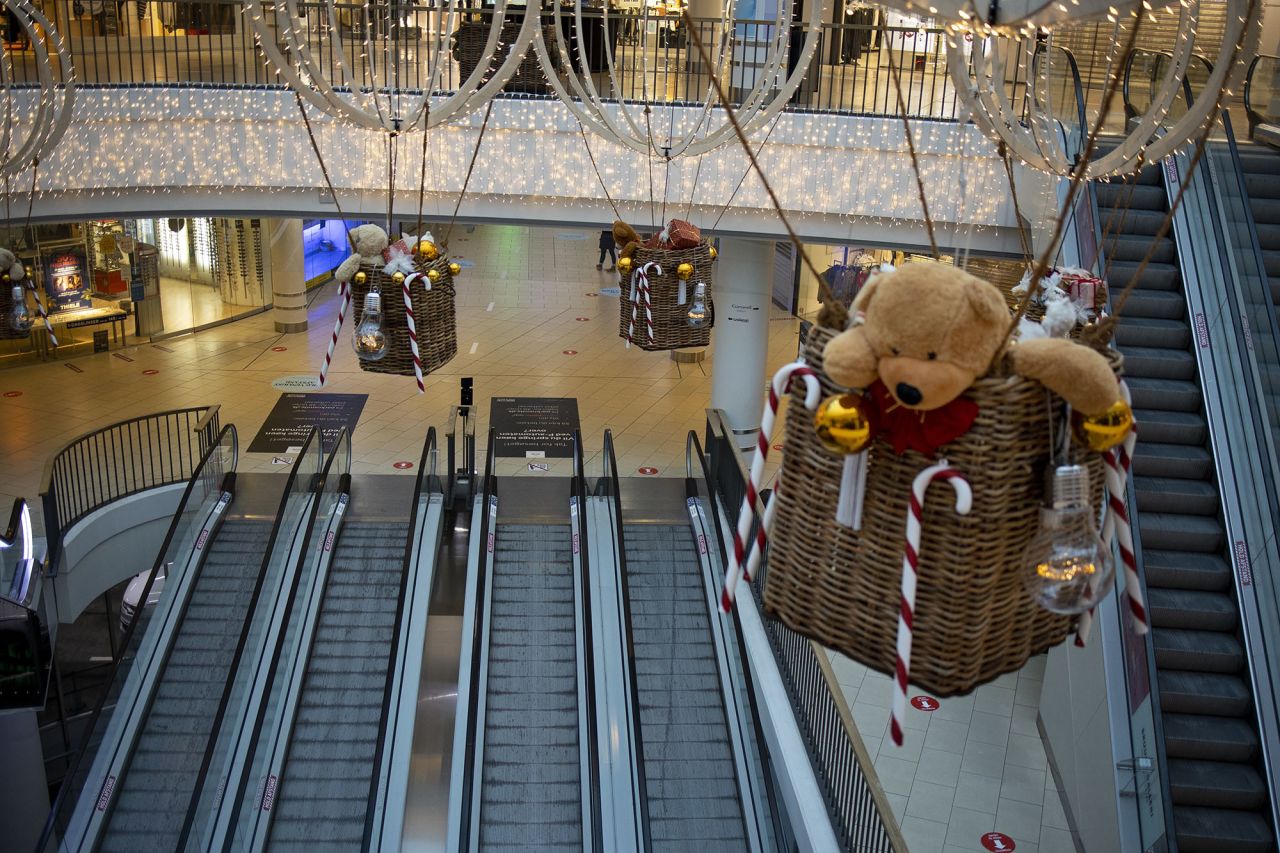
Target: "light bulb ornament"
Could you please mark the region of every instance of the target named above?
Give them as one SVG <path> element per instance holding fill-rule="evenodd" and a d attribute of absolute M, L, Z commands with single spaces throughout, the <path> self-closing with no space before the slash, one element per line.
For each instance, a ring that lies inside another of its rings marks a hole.
<path fill-rule="evenodd" d="M 19 282 L 11 285 L 11 296 L 12 304 L 8 324 L 11 331 L 18 334 L 28 334 L 34 325 L 32 316 L 26 304 L 26 287 Z"/>
<path fill-rule="evenodd" d="M 362 315 L 354 330 L 352 344 L 357 356 L 363 361 L 369 362 L 381 360 L 387 354 L 388 344 L 382 309 L 382 295 L 379 289 L 375 286 L 364 295 Z"/>
<path fill-rule="evenodd" d="M 1114 573 L 1114 562 L 1099 533 L 1095 518 L 1097 512 L 1089 497 L 1089 475 L 1086 465 L 1058 465 L 1050 473 L 1045 505 L 1041 510 L 1040 528 L 1027 545 L 1024 554 L 1023 582 L 1035 602 L 1049 611 L 1064 615 L 1076 615 L 1093 607 L 1101 595 L 1105 595 Z"/>
<path fill-rule="evenodd" d="M 920 472 L 914 479 L 907 518 L 902 573 L 902 582 L 897 635 L 897 652 L 891 713 L 890 732 L 895 745 L 903 745 L 903 722 L 906 712 L 906 693 L 908 684 L 917 584 L 918 560 L 921 535 L 921 521 L 927 488 L 936 480 L 943 480 L 951 484 L 956 493 L 955 512 L 966 516 L 972 507 L 972 492 L 968 482 L 958 471 L 943 460 Z"/>
<path fill-rule="evenodd" d="M 733 549 L 722 586 L 721 607 L 726 612 L 731 611 L 738 581 L 745 578 L 749 583 L 759 566 L 782 484 L 775 488 L 774 497 L 766 508 L 749 556 L 745 546 L 750 530 L 781 397 L 787 392 L 794 378 L 801 378 L 806 384 L 805 407 L 812 412 L 819 405 L 822 390 L 816 371 L 801 360 L 782 366 L 775 374 L 770 385 L 758 432 L 756 452 L 753 458 L 742 504 L 733 534 Z"/>
<path fill-rule="evenodd" d="M 690 328 L 699 329 L 703 328 L 711 322 L 711 315 L 706 302 L 706 284 L 700 281 L 695 287 L 692 304 L 686 313 L 686 323 Z"/>

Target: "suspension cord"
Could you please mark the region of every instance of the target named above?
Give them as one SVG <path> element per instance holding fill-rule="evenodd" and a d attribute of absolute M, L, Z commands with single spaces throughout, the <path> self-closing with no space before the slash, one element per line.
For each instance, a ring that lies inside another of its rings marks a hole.
<path fill-rule="evenodd" d="M 303 119 L 305 128 L 311 145 L 326 184 L 343 225 L 347 232 L 348 240 L 350 244 L 350 232 L 346 225 L 347 220 L 341 206 L 324 159 L 321 153 L 301 95 L 295 91 L 295 99 Z"/>
<path fill-rule="evenodd" d="M 585 130 L 581 122 L 578 122 L 581 136 L 594 171 L 603 192 L 615 216 L 615 220 L 621 221 L 623 218 L 616 204 L 610 194 L 604 181 L 596 160 L 590 147 Z"/>
<path fill-rule="evenodd" d="M 736 196 L 752 169 L 750 161 L 748 165 L 733 191 L 725 202 L 710 230 L 714 232 Z M 779 114 L 774 120 L 764 138 L 757 147 L 756 152 L 757 157 L 762 150 L 782 118 Z"/>
<path fill-rule="evenodd" d="M 932 253 L 935 260 L 941 259 L 935 235 L 935 231 L 927 200 L 905 100 L 902 89 L 899 69 L 890 56 L 889 64 L 900 116 L 902 120 L 905 137 L 916 180 L 919 197 Z M 881 18 L 879 25 L 882 43 L 889 41 L 884 17 Z"/>
<path fill-rule="evenodd" d="M 998 153 L 1004 166 L 1013 204 L 1019 239 L 1023 255 L 1023 265 L 1025 269 L 1030 269 L 1034 257 L 1031 243 L 1020 208 L 1011 158 L 1008 152 L 1006 144 L 1002 141 L 998 145 Z"/>
<path fill-rule="evenodd" d="M 453 213 L 446 229 L 442 244 L 447 250 L 449 238 L 458 215 L 459 211 L 476 164 L 481 145 L 487 129 L 492 110 L 493 100 L 489 99 L 488 104 L 464 179 Z"/>
<path fill-rule="evenodd" d="M 422 141 L 420 165 L 419 200 L 415 233 L 420 240 L 423 233 L 423 214 L 425 195 L 425 180 L 427 171 L 428 141 L 429 137 L 430 95 L 429 88 L 424 99 L 423 137 Z"/>

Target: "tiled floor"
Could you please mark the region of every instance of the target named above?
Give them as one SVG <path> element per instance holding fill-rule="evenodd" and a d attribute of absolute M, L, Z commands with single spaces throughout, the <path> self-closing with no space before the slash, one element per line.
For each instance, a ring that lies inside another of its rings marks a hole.
<path fill-rule="evenodd" d="M 1019 853 L 1074 853 L 1075 849 L 1036 725 L 1046 656 L 1034 657 L 1019 673 L 1006 675 L 964 697 L 936 700 L 936 710 L 924 711 L 908 705 L 903 746 L 895 747 L 888 731 L 891 679 L 839 654 L 831 653 L 833 668 L 911 853 L 957 853 L 984 850 L 979 837 L 994 830 L 1012 838 Z M 913 687 L 908 696 L 924 695 Z"/>

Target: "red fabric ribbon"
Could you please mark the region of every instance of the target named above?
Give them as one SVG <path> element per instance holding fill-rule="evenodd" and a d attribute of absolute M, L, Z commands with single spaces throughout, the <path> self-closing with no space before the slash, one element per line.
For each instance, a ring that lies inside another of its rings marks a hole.
<path fill-rule="evenodd" d="M 908 449 L 932 456 L 939 447 L 965 434 L 971 427 L 979 412 L 979 406 L 969 398 L 962 396 L 937 409 L 927 410 L 910 409 L 899 402 L 880 380 L 876 380 L 869 388 L 863 399 L 872 428 L 873 434 L 884 437 L 892 446 L 895 453 L 901 455 Z"/>

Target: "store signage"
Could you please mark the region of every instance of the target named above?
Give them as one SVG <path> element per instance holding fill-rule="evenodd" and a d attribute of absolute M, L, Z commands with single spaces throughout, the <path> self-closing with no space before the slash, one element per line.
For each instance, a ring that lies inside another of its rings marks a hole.
<path fill-rule="evenodd" d="M 496 397 L 491 399 L 490 422 L 495 434 L 497 456 L 528 458 L 571 458 L 573 449 L 573 433 L 581 428 L 576 398 L 536 398 Z"/>
<path fill-rule="evenodd" d="M 319 388 L 319 380 L 317 376 L 313 374 L 306 375 L 296 375 L 279 377 L 272 381 L 272 387 L 278 390 L 301 390 Z"/>
<path fill-rule="evenodd" d="M 249 447 L 249 452 L 289 454 L 292 448 L 303 445 L 312 427 L 318 427 L 321 431 L 325 448 L 332 447 L 342 429 L 353 432 L 369 395 L 362 394 L 283 393 Z"/>
<path fill-rule="evenodd" d="M 60 310 L 78 307 L 87 307 L 92 304 L 87 294 L 87 283 L 85 255 L 82 249 L 58 250 L 46 256 L 44 267 L 46 271 L 45 290 L 50 302 Z"/>

